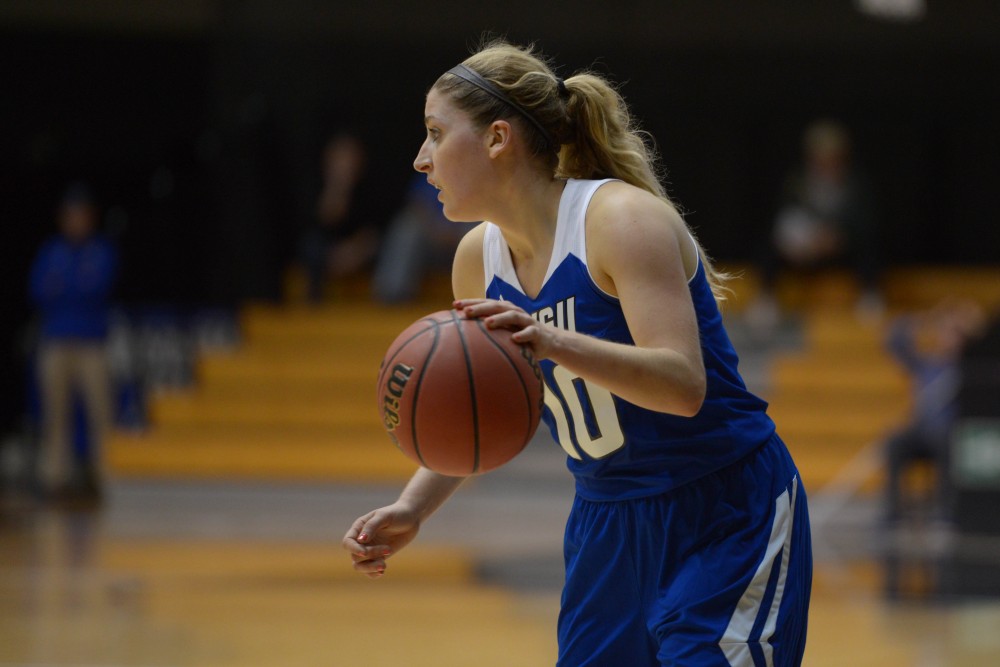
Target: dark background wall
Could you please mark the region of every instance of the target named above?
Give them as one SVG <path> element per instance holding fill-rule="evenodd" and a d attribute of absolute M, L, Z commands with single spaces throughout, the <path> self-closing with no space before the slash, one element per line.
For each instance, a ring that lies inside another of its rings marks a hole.
<path fill-rule="evenodd" d="M 850 0 L 816 2 L 689 0 L 549 3 L 377 2 L 222 0 L 51 2 L 9 0 L 0 5 L 0 117 L 4 280 L 0 295 L 5 311 L 4 353 L 27 314 L 24 279 L 33 251 L 52 228 L 53 206 L 68 178 L 92 181 L 126 260 L 120 294 L 126 302 L 225 303 L 278 296 L 281 270 L 293 253 L 297 230 L 309 223 L 317 189 L 320 145 L 337 126 L 352 125 L 367 139 L 382 192 L 369 203 L 373 219 L 388 217 L 410 175 L 410 162 L 422 138 L 422 96 L 439 73 L 464 57 L 483 30 L 504 34 L 517 41 L 535 41 L 560 64 L 563 76 L 588 66 L 613 76 L 660 147 L 673 193 L 712 254 L 723 260 L 747 260 L 771 218 L 783 172 L 797 157 L 801 129 L 816 116 L 840 117 L 855 134 L 858 157 L 873 178 L 880 206 L 882 253 L 888 264 L 1000 262 L 1000 235 L 994 196 L 1000 173 L 1000 4 L 987 0 L 927 0 L 927 14 L 919 21 L 891 22 L 863 15 Z"/>

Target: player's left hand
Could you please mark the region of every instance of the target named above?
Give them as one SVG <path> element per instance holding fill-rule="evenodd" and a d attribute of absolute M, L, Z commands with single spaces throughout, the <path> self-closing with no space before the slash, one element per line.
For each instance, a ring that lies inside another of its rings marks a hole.
<path fill-rule="evenodd" d="M 465 299 L 455 301 L 452 306 L 470 319 L 483 319 L 489 329 L 507 329 L 513 331 L 513 340 L 520 344 L 529 346 L 538 359 L 548 358 L 556 346 L 559 332 L 556 328 L 542 325 L 522 309 L 508 302 L 490 299 Z"/>

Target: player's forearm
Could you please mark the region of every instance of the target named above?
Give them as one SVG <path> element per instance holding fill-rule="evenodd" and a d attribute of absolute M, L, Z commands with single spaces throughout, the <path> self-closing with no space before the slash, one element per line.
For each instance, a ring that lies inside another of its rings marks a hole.
<path fill-rule="evenodd" d="M 433 514 L 455 491 L 461 485 L 465 478 L 442 475 L 425 468 L 420 468 L 411 479 L 401 493 L 397 503 L 404 505 L 416 514 L 423 521 Z"/>
<path fill-rule="evenodd" d="M 563 332 L 548 357 L 568 370 L 601 386 L 625 400 L 648 409 L 683 416 L 692 416 L 700 410 L 706 391 L 705 371 L 701 358 L 692 359 L 674 350 L 663 348 L 644 348 L 605 341 L 578 333 Z"/>

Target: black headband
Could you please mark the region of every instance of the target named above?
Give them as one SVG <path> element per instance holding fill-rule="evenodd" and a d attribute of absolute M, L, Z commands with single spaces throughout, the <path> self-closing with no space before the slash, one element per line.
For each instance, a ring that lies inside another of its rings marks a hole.
<path fill-rule="evenodd" d="M 550 147 L 557 146 L 549 132 L 525 109 L 516 103 L 495 85 L 467 66 L 460 64 L 446 72 L 476 86 L 517 111 L 539 131 Z"/>

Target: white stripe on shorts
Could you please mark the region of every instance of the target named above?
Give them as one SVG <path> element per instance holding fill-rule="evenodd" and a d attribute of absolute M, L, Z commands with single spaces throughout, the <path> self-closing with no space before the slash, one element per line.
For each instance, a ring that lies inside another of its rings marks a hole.
<path fill-rule="evenodd" d="M 782 556 L 779 575 L 770 609 L 759 641 L 768 667 L 773 666 L 773 650 L 769 642 L 774 633 L 787 575 L 797 488 L 797 478 L 792 478 L 791 493 L 787 489 L 775 501 L 776 511 L 764 557 L 742 597 L 719 644 L 731 667 L 753 667 L 754 663 L 750 647 L 750 636 L 764 597 L 775 559 L 780 552 Z"/>

